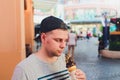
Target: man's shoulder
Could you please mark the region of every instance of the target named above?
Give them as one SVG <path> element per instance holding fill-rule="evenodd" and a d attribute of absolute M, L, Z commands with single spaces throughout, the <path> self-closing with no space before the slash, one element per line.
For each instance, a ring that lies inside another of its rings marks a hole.
<path fill-rule="evenodd" d="M 20 62 L 19 62 L 17 66 L 24 67 L 26 67 L 33 63 L 34 59 L 34 54 L 31 54 L 30 56 L 24 59 Z"/>

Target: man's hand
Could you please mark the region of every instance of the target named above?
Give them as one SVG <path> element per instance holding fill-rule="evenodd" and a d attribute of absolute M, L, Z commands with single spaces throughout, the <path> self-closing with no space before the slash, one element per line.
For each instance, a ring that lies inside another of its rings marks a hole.
<path fill-rule="evenodd" d="M 84 72 L 82 70 L 78 69 L 77 69 L 75 73 L 77 80 L 86 80 L 86 76 Z"/>

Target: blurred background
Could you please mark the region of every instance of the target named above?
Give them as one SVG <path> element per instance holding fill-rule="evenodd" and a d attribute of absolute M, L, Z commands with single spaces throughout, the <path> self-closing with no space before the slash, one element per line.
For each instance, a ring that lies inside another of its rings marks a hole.
<path fill-rule="evenodd" d="M 11 80 L 11 77 L 13 73 L 13 71 L 17 63 L 29 56 L 31 53 L 36 51 L 36 43 L 34 39 L 37 33 L 39 33 L 39 25 L 42 19 L 50 15 L 52 15 L 62 19 L 65 23 L 71 27 L 71 29 L 75 31 L 78 36 L 79 36 L 80 32 L 85 32 L 89 29 L 91 33 L 91 36 L 98 37 L 100 34 L 102 37 L 103 33 L 104 35 L 103 28 L 109 26 L 110 30 L 110 35 L 117 35 L 117 38 L 113 36 L 113 38 L 116 38 L 119 42 L 120 26 L 120 8 L 120 0 L 1 0 L 0 3 L 0 51 L 0 79 L 3 80 Z M 111 44 L 112 43 L 114 39 L 111 39 Z M 119 46 L 118 41 L 117 45 Z"/>
<path fill-rule="evenodd" d="M 102 14 L 106 13 L 109 21 L 110 21 L 111 18 L 116 18 L 120 16 L 120 12 L 119 7 L 120 7 L 119 2 L 120 2 L 119 0 L 113 1 L 115 0 L 36 0 L 32 1 L 34 2 L 34 23 L 36 24 L 40 23 L 41 20 L 45 17 L 49 15 L 53 15 L 62 19 L 69 25 L 73 28 L 73 30 L 77 31 L 78 34 L 80 29 L 86 30 L 86 28 L 95 28 L 95 27 L 97 28 L 103 24 L 101 24 L 102 22 L 102 18 L 103 18 Z"/>

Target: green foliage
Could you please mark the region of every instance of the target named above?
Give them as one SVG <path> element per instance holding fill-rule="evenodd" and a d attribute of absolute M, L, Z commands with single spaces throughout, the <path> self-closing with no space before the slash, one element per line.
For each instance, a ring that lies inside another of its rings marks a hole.
<path fill-rule="evenodd" d="M 120 41 L 113 41 L 115 42 L 110 42 L 109 50 L 111 50 L 120 51 Z"/>
<path fill-rule="evenodd" d="M 99 29 L 100 29 L 101 33 L 103 30 L 103 26 L 101 25 Z"/>
<path fill-rule="evenodd" d="M 97 37 L 97 34 L 94 33 L 93 36 L 96 37 Z"/>

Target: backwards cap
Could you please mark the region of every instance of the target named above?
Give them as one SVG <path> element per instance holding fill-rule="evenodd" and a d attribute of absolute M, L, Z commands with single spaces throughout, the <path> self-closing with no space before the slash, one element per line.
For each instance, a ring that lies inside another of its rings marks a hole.
<path fill-rule="evenodd" d="M 50 17 L 45 17 L 47 18 L 43 19 L 40 25 L 40 32 L 42 33 L 43 32 L 47 32 L 57 29 L 66 29 L 67 31 L 68 27 L 62 20 L 58 18 L 53 16 L 48 16 Z"/>
<path fill-rule="evenodd" d="M 40 32 L 39 36 L 36 36 L 34 40 L 36 41 L 40 39 L 40 35 L 41 33 L 45 33 L 53 30 L 58 29 L 68 30 L 69 28 L 69 26 L 68 26 L 60 19 L 56 17 L 52 16 L 47 16 L 49 17 L 44 18 L 41 23 L 40 25 L 39 23 L 40 28 Z"/>

